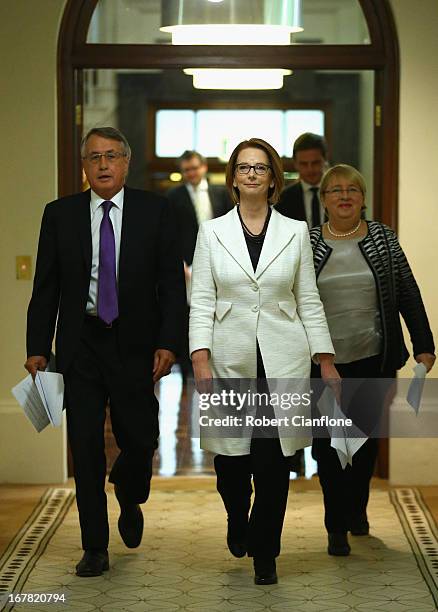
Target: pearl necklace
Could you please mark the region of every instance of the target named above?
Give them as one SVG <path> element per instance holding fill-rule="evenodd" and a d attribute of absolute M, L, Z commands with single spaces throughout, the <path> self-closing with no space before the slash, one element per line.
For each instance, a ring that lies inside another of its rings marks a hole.
<path fill-rule="evenodd" d="M 362 221 L 360 218 L 359 222 L 355 228 L 348 232 L 344 233 L 336 233 L 332 231 L 329 221 L 327 221 L 327 228 L 330 234 L 334 237 L 346 237 L 351 235 L 357 232 L 360 227 Z"/>

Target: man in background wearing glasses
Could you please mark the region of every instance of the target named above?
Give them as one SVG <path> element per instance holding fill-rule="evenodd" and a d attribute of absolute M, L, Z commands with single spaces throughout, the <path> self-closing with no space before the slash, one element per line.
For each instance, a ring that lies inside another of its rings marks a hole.
<path fill-rule="evenodd" d="M 131 152 L 125 136 L 112 127 L 90 129 L 81 144 L 83 167 L 91 188 L 85 192 L 59 199 L 46 206 L 42 221 L 33 291 L 28 311 L 26 369 L 33 375 L 46 367 L 56 327 L 56 352 L 57 368 L 64 376 L 68 435 L 73 458 L 77 500 L 84 553 L 76 568 L 77 576 L 100 576 L 109 566 L 107 549 L 109 534 L 105 488 L 106 466 L 104 447 L 105 406 L 110 403 L 112 427 L 120 453 L 113 466 L 110 475 L 121 510 L 118 525 L 120 534 L 127 547 L 134 548 L 140 544 L 143 530 L 143 517 L 139 504 L 145 502 L 149 496 L 153 454 L 158 442 L 158 403 L 154 394 L 154 383 L 169 372 L 175 360 L 185 307 L 185 294 L 183 270 L 175 221 L 166 200 L 152 193 L 131 189 L 125 186 Z"/>

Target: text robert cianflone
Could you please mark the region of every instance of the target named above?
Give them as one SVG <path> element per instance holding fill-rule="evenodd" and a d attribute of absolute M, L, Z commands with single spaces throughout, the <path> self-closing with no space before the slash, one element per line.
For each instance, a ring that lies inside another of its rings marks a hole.
<path fill-rule="evenodd" d="M 311 402 L 311 392 L 299 393 L 254 392 L 250 391 L 241 393 L 231 389 L 224 389 L 219 392 L 210 393 L 201 393 L 199 396 L 199 406 L 200 410 L 207 410 L 212 407 L 220 407 L 233 408 L 239 411 L 247 407 L 262 406 L 267 406 L 278 407 L 284 410 L 299 406 L 306 407 L 310 406 Z"/>
<path fill-rule="evenodd" d="M 202 414 L 199 418 L 199 423 L 201 427 L 288 427 L 351 427 L 353 424 L 351 419 L 347 418 L 337 418 L 325 416 L 311 418 L 300 415 L 276 417 L 268 417 L 264 415 L 260 417 L 249 415 L 245 415 L 244 417 L 229 415 L 222 417 L 211 417 Z"/>

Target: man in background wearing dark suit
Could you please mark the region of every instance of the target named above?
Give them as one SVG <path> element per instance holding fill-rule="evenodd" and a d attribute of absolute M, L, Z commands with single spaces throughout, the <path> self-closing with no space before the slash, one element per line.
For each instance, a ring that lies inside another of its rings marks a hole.
<path fill-rule="evenodd" d="M 184 183 L 168 191 L 168 196 L 173 205 L 181 236 L 185 275 L 188 288 L 190 284 L 191 268 L 199 225 L 203 221 L 221 216 L 232 208 L 232 204 L 225 186 L 221 185 L 213 185 L 208 182 L 207 177 L 208 167 L 205 158 L 198 152 L 191 150 L 187 150 L 180 156 L 179 163 L 180 170 Z M 188 340 L 188 317 L 183 335 L 180 364 L 183 380 L 192 373 L 191 362 L 189 355 Z"/>
<path fill-rule="evenodd" d="M 125 186 L 131 154 L 129 145 L 124 135 L 113 127 L 91 129 L 81 144 L 82 165 L 92 189 L 48 203 L 42 221 L 33 291 L 28 311 L 26 369 L 33 375 L 46 367 L 56 327 L 56 348 L 57 368 L 64 376 L 68 435 L 73 458 L 77 501 L 84 554 L 76 569 L 77 576 L 97 576 L 109 568 L 108 551 L 109 532 L 105 489 L 106 463 L 104 449 L 104 429 L 106 406 L 110 402 L 112 427 L 120 453 L 109 476 L 121 509 L 118 525 L 121 538 L 131 549 L 140 545 L 143 529 L 143 517 L 139 504 L 148 500 L 152 470 L 152 460 L 158 439 L 158 403 L 154 394 L 154 383 L 170 372 L 175 359 L 186 307 L 183 270 L 175 220 L 165 199 L 152 193 L 131 189 Z"/>
<path fill-rule="evenodd" d="M 287 217 L 307 222 L 309 229 L 315 226 L 319 226 L 324 220 L 324 213 L 319 196 L 319 188 L 323 174 L 327 166 L 327 147 L 325 139 L 321 136 L 308 132 L 299 136 L 295 141 L 293 147 L 293 158 L 295 169 L 299 175 L 299 180 L 283 190 L 279 202 L 276 206 L 276 210 Z M 299 450 L 290 460 L 290 469 L 300 475 L 304 475 L 305 471 L 304 456 L 304 450 Z"/>
<path fill-rule="evenodd" d="M 285 188 L 275 209 L 287 217 L 307 222 L 309 228 L 319 226 L 324 220 L 324 213 L 319 196 L 319 187 L 323 174 L 327 167 L 327 146 L 324 137 L 311 133 L 304 133 L 297 138 L 293 147 L 293 160 L 295 168 L 299 175 L 299 181 Z"/>

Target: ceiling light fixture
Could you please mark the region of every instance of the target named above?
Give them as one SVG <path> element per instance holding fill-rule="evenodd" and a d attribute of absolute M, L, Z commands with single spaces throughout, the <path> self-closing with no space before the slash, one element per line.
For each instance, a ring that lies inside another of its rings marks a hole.
<path fill-rule="evenodd" d="M 185 74 L 193 76 L 193 87 L 197 89 L 243 90 L 252 90 L 281 89 L 283 86 L 283 77 L 292 74 L 292 70 L 280 69 L 221 69 L 192 68 L 183 70 Z"/>
<path fill-rule="evenodd" d="M 161 30 L 172 34 L 172 44 L 179 45 L 289 45 L 291 33 L 302 31 L 301 18 L 301 0 L 161 0 Z"/>

